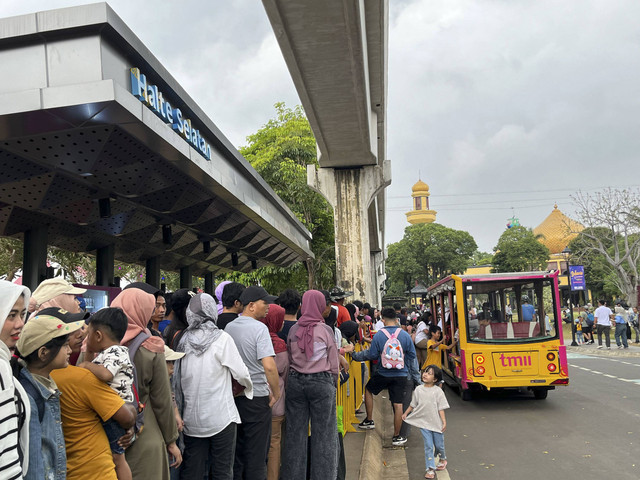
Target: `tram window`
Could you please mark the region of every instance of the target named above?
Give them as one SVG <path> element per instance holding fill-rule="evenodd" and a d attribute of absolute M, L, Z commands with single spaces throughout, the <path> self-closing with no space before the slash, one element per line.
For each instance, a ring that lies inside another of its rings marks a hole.
<path fill-rule="evenodd" d="M 551 281 L 539 281 L 529 282 L 479 282 L 465 287 L 467 312 L 471 312 L 474 307 L 477 313 L 475 318 L 469 314 L 467 320 L 469 340 L 516 342 L 529 339 L 553 338 L 557 336 L 557 319 L 555 314 L 553 290 Z"/>

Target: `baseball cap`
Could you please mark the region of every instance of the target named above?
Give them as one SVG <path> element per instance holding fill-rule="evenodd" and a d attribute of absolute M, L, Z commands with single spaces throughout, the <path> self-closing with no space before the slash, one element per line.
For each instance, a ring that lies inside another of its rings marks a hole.
<path fill-rule="evenodd" d="M 43 315 L 40 311 L 36 316 L 28 320 L 23 329 L 20 337 L 16 345 L 17 349 L 23 357 L 27 356 L 53 339 L 73 332 L 82 328 L 85 324 L 85 320 L 74 321 L 66 323 L 56 316 L 48 315 Z"/>
<path fill-rule="evenodd" d="M 49 307 L 37 312 L 36 316 L 44 315 L 51 316 L 63 321 L 65 323 L 70 323 L 80 321 L 84 321 L 88 319 L 91 315 L 89 312 L 71 313 L 61 308 L 57 307 Z"/>
<path fill-rule="evenodd" d="M 257 286 L 248 286 L 242 293 L 239 298 L 240 304 L 247 305 L 252 302 L 263 300 L 268 303 L 273 303 L 278 297 L 269 294 L 264 288 Z"/>
<path fill-rule="evenodd" d="M 185 356 L 185 352 L 176 352 L 166 345 L 165 344 L 164 350 L 165 360 L 168 361 L 173 361 L 178 360 Z"/>
<path fill-rule="evenodd" d="M 38 304 L 42 304 L 60 295 L 64 294 L 81 295 L 86 293 L 86 289 L 79 288 L 75 287 L 63 278 L 59 277 L 45 280 L 41 283 L 39 285 L 33 293 L 32 296 Z"/>
<path fill-rule="evenodd" d="M 333 301 L 348 297 L 353 295 L 353 291 L 344 291 L 341 287 L 337 286 L 334 286 L 330 291 L 330 296 Z"/>

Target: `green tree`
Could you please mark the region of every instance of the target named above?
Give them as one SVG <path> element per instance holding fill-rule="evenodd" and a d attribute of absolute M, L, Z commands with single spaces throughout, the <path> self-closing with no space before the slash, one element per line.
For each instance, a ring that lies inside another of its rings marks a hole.
<path fill-rule="evenodd" d="M 388 245 L 388 257 L 386 261 L 386 270 L 389 286 L 388 295 L 402 295 L 406 290 L 410 290 L 417 282 L 427 286 L 450 274 L 464 272 L 471 262 L 472 255 L 478 249 L 474 239 L 468 232 L 452 229 L 436 223 L 412 225 L 406 228 L 403 239 L 399 242 Z"/>
<path fill-rule="evenodd" d="M 333 210 L 326 200 L 307 186 L 307 165 L 317 165 L 316 142 L 301 105 L 291 109 L 286 107 L 284 103 L 275 104 L 276 117 L 270 120 L 254 134 L 247 137 L 248 145 L 239 149 L 240 153 L 244 156 L 312 234 L 311 249 L 316 257 L 303 264 L 299 263 L 287 268 L 271 266 L 261 268 L 249 274 L 230 274 L 225 277 L 248 283 L 259 283 L 274 292 L 293 287 L 303 290 L 310 288 L 328 288 L 335 283 L 335 251 Z"/>
<path fill-rule="evenodd" d="M 478 250 L 472 255 L 472 265 L 488 265 L 492 264 L 493 260 L 493 254 L 487 252 L 483 252 Z"/>
<path fill-rule="evenodd" d="M 495 272 L 513 272 L 532 271 L 545 269 L 549 258 L 549 252 L 548 248 L 539 242 L 536 238 L 531 229 L 521 226 L 516 226 L 506 230 L 500 237 L 494 251 L 493 264 Z"/>
<path fill-rule="evenodd" d="M 12 281 L 15 277 L 16 273 L 22 268 L 23 254 L 23 244 L 21 240 L 7 237 L 0 238 L 0 278 L 4 278 L 8 281 Z"/>
<path fill-rule="evenodd" d="M 590 257 L 599 259 L 599 264 L 602 268 L 601 275 L 610 292 L 615 287 L 631 306 L 637 306 L 637 294 L 640 284 L 640 190 L 618 189 L 609 189 L 593 194 L 578 192 L 573 198 L 576 205 L 578 218 L 585 228 L 579 234 L 580 243 L 576 245 L 577 258 L 582 259 Z"/>

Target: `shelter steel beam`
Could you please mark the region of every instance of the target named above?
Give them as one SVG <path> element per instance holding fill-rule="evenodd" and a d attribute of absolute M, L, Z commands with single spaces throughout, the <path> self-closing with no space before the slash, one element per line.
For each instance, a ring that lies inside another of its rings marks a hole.
<path fill-rule="evenodd" d="M 101 248 L 98 248 L 96 254 L 96 285 L 101 286 L 111 286 L 114 281 L 114 273 L 115 245 L 111 244 Z"/>
<path fill-rule="evenodd" d="M 191 266 L 180 267 L 180 288 L 184 288 L 191 289 L 193 284 L 192 279 L 192 273 Z"/>
<path fill-rule="evenodd" d="M 160 288 L 160 257 L 151 257 L 146 260 L 146 283 L 147 283 L 155 287 Z"/>
<path fill-rule="evenodd" d="M 47 250 L 48 226 L 39 226 L 24 232 L 23 265 L 23 275 L 22 284 L 34 291 L 40 282 L 46 279 L 47 259 Z"/>
<path fill-rule="evenodd" d="M 209 272 L 205 274 L 204 279 L 204 292 L 208 294 L 213 296 L 214 294 L 214 276 L 213 272 Z M 220 300 L 222 299 L 218 299 L 216 300 Z"/>

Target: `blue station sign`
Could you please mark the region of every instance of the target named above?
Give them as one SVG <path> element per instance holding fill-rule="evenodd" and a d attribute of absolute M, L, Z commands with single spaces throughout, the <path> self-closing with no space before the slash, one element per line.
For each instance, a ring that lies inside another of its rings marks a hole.
<path fill-rule="evenodd" d="M 163 95 L 156 85 L 149 84 L 145 75 L 141 73 L 138 68 L 131 68 L 131 90 L 133 95 L 146 105 L 157 115 L 162 119 L 171 124 L 173 129 L 208 160 L 211 160 L 211 146 L 201 134 L 199 130 L 193 126 L 190 119 L 184 118 L 183 114 L 179 108 L 174 108 Z"/>

